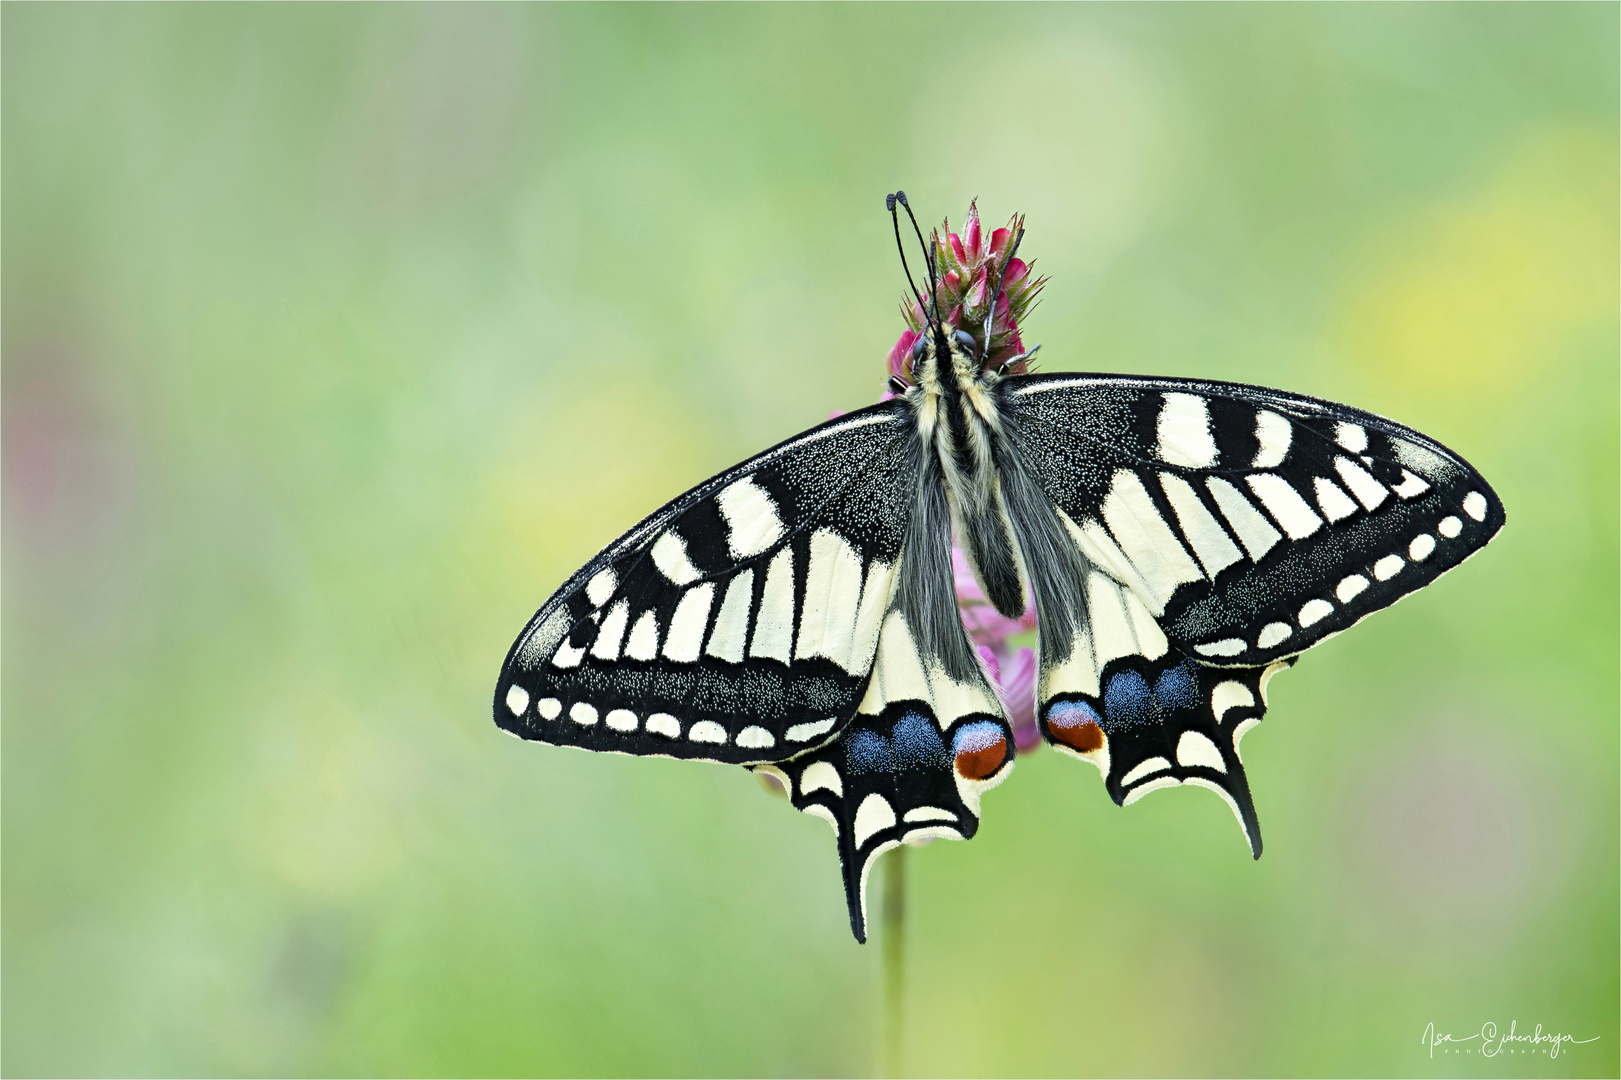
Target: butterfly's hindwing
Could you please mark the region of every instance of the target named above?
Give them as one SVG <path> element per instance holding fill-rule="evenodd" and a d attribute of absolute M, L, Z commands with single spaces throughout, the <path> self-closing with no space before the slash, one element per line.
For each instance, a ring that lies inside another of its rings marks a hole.
<path fill-rule="evenodd" d="M 1041 728 L 1048 741 L 1059 750 L 1095 763 L 1103 774 L 1109 794 L 1118 805 L 1128 805 L 1151 791 L 1184 783 L 1207 787 L 1221 795 L 1239 820 L 1255 857 L 1259 858 L 1263 842 L 1239 750 L 1241 737 L 1264 715 L 1266 681 L 1293 660 L 1252 668 L 1216 668 L 1196 662 L 1172 649 L 1153 660 L 1140 655 L 1119 656 L 1102 666 L 1099 693 L 1062 692 L 1043 703 Z"/>
<path fill-rule="evenodd" d="M 1066 519 L 1064 524 L 1087 559 L 1132 589 L 1144 601 L 1171 641 L 1204 663 L 1254 667 L 1298 653 L 1433 580 L 1485 544 L 1503 524 L 1502 504 L 1478 473 L 1459 457 L 1422 435 L 1374 415 L 1310 398 L 1233 384 L 1114 376 L 1056 375 L 1010 379 L 1002 400 L 1021 441 L 1024 460 Z"/>
<path fill-rule="evenodd" d="M 497 723 L 520 737 L 595 750 L 701 758 L 739 763 L 774 761 L 826 742 L 851 717 L 865 692 L 883 618 L 889 607 L 913 489 L 901 450 L 908 432 L 902 407 L 885 404 L 846 415 L 781 445 L 693 489 L 636 526 L 569 580 L 537 613 L 510 652 L 494 702 Z"/>
<path fill-rule="evenodd" d="M 1257 858 L 1262 847 L 1259 826 L 1238 749 L 1240 738 L 1265 710 L 1265 680 L 1292 660 L 1251 668 L 1216 667 L 1197 662 L 1169 641 L 1136 592 L 1095 567 L 1088 572 L 1083 592 L 1088 624 L 1070 641 L 1052 644 L 1042 639 L 1037 712 L 1043 734 L 1051 746 L 1097 765 L 1116 804 L 1127 805 L 1153 790 L 1184 783 L 1208 787 L 1220 794 L 1234 811 Z"/>
<path fill-rule="evenodd" d="M 790 761 L 756 767 L 779 778 L 797 809 L 823 818 L 833 826 L 839 851 L 852 929 L 858 941 L 866 940 L 866 885 L 873 859 L 900 843 L 925 838 L 968 839 L 978 830 L 980 793 L 1007 777 L 1014 759 L 1012 733 L 993 698 L 987 703 L 993 711 L 966 712 L 944 722 L 928 700 L 917 699 L 888 702 L 876 715 L 864 711 L 830 744 Z"/>

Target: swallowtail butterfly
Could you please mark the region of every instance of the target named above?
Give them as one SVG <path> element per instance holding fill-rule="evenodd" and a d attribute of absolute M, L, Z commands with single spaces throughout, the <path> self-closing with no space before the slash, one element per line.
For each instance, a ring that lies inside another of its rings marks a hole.
<path fill-rule="evenodd" d="M 522 739 L 608 752 L 698 759 L 742 765 L 775 776 L 799 810 L 827 819 L 835 831 L 852 930 L 864 942 L 866 876 L 876 856 L 906 840 L 973 837 L 983 792 L 1006 778 L 1015 762 L 1010 719 L 958 616 L 950 555 L 954 531 L 989 601 L 1013 618 L 1033 593 L 1038 613 L 1037 721 L 1050 746 L 1097 766 L 1116 804 L 1184 782 L 1213 789 L 1233 809 L 1257 858 L 1262 841 L 1239 750 L 1241 737 L 1263 717 L 1268 679 L 1309 648 L 1436 579 L 1486 544 L 1504 524 L 1503 505 L 1471 465 L 1427 436 L 1365 411 L 1283 391 L 1206 380 L 1094 374 L 1011 375 L 983 363 L 971 335 L 952 331 L 935 313 L 911 350 L 910 378 L 896 397 L 825 422 L 698 485 L 637 524 L 567 580 L 531 619 L 508 653 L 494 697 L 496 724 Z"/>

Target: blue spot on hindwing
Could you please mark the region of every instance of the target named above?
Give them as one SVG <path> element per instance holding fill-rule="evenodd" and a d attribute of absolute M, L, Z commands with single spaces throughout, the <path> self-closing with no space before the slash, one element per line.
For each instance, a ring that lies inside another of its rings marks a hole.
<path fill-rule="evenodd" d="M 1070 727 L 1088 723 L 1099 723 L 1099 717 L 1091 706 L 1081 701 L 1061 701 L 1054 704 L 1048 709 L 1047 718 L 1049 725 L 1060 727 Z"/>
<path fill-rule="evenodd" d="M 1108 719 L 1112 725 L 1133 726 L 1150 722 L 1153 718 L 1153 702 L 1147 682 L 1140 673 L 1130 670 L 1116 672 L 1110 679 L 1104 695 L 1104 704 Z"/>
<path fill-rule="evenodd" d="M 876 733 L 863 729 L 852 733 L 846 744 L 846 755 L 847 771 L 853 774 L 894 771 L 894 762 L 889 741 Z"/>
<path fill-rule="evenodd" d="M 959 754 L 978 752 L 1005 741 L 1001 726 L 984 720 L 965 724 L 956 731 L 953 740 L 953 749 L 955 754 Z"/>
<path fill-rule="evenodd" d="M 1161 708 L 1168 711 L 1195 708 L 1198 702 L 1198 683 L 1193 663 L 1189 661 L 1161 674 L 1156 682 L 1155 695 Z"/>
<path fill-rule="evenodd" d="M 950 768 L 950 760 L 936 723 L 919 713 L 909 712 L 897 721 L 892 731 L 891 744 L 896 764 L 902 768 L 919 770 Z"/>

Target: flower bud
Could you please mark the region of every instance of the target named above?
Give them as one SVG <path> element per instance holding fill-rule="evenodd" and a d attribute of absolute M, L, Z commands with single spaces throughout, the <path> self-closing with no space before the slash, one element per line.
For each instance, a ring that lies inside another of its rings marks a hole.
<path fill-rule="evenodd" d="M 975 351 L 984 368 L 1001 368 L 1025 352 L 1018 328 L 1033 306 L 1046 279 L 1033 276 L 1029 263 L 1014 256 L 1015 245 L 1023 230 L 1023 216 L 1015 215 L 1006 226 L 985 234 L 976 205 L 971 203 L 963 233 L 952 232 L 948 220 L 933 235 L 930 243 L 939 276 L 932 302 L 943 315 L 946 332 L 966 331 L 975 339 Z M 908 329 L 890 352 L 889 374 L 910 383 L 909 363 L 904 354 L 929 323 L 928 315 L 911 299 L 901 305 Z M 1021 359 L 1009 369 L 1011 374 L 1023 374 L 1029 369 Z M 989 328 L 984 324 L 988 311 L 992 315 Z M 995 287 L 994 309 L 989 299 Z"/>

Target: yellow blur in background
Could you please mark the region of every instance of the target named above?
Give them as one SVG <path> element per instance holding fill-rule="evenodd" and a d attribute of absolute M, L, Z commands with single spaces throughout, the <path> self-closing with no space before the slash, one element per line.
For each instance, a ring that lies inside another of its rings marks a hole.
<path fill-rule="evenodd" d="M 977 839 L 912 850 L 904 1067 L 922 1075 L 1616 1075 L 1618 1062 L 1618 200 L 1616 5 L 1153 6 L 4 6 L 0 48 L 4 453 L 3 1072 L 8 1074 L 867 1074 L 880 1067 L 879 949 L 851 941 L 829 829 L 766 795 L 744 770 L 520 745 L 491 725 L 492 686 L 511 639 L 564 577 L 646 512 L 723 467 L 880 393 L 904 287 L 881 197 L 900 186 L 926 219 L 1029 215 L 1022 254 L 1052 279 L 1023 336 L 1043 343 L 1042 367 L 1244 380 L 1342 400 L 1417 427 L 1470 459 L 1503 497 L 1509 525 L 1485 552 L 1429 589 L 1313 652 L 1272 684 L 1269 721 L 1244 744 L 1267 851 L 1256 864 L 1222 802 L 1188 787 L 1118 810 L 1093 772 L 1041 749 L 987 799 Z M 1599 1040 L 1495 1061 L 1426 1049 L 1425 1025 L 1464 1037 L 1488 1022 Z"/>

